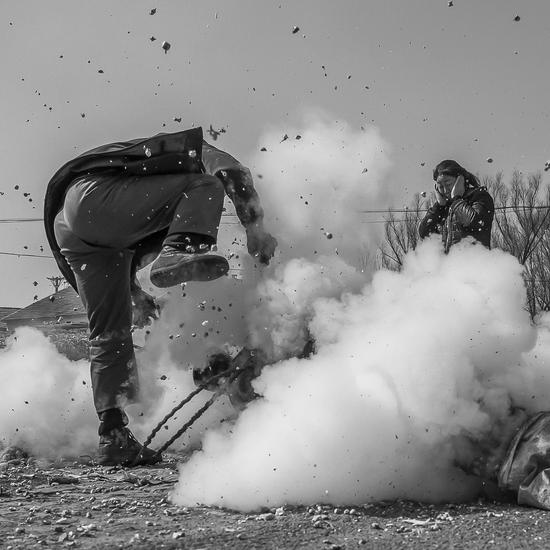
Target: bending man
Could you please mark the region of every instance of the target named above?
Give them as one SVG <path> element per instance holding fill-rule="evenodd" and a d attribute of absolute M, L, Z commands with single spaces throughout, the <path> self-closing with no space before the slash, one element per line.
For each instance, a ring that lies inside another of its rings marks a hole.
<path fill-rule="evenodd" d="M 80 296 L 87 311 L 90 335 L 91 380 L 95 407 L 99 417 L 99 463 L 105 465 L 130 464 L 142 448 L 128 428 L 124 406 L 137 398 L 138 380 L 131 332 L 133 309 L 140 314 L 133 322 L 140 325 L 157 314 L 155 300 L 141 289 L 136 278 L 136 271 L 153 260 L 150 282 L 159 287 L 170 287 L 186 281 L 209 281 L 225 275 L 229 268 L 227 260 L 214 252 L 225 193 L 233 201 L 238 217 L 246 230 L 248 251 L 262 263 L 268 264 L 276 247 L 276 241 L 263 227 L 263 213 L 249 170 L 230 155 L 203 141 L 201 127 L 172 134 L 160 134 L 151 138 L 109 144 L 90 151 L 65 164 L 53 177 L 46 192 L 44 217 L 48 240 L 61 271 Z M 156 460 L 152 451 L 142 452 L 141 465 Z"/>

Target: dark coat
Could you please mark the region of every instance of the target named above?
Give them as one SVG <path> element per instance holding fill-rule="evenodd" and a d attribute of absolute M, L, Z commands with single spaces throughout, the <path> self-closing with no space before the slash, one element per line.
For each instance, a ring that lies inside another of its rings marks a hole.
<path fill-rule="evenodd" d="M 162 134 L 147 138 L 142 138 L 104 145 L 86 152 L 65 164 L 54 174 L 47 187 L 44 205 L 44 221 L 46 235 L 54 257 L 64 277 L 76 289 L 76 281 L 71 269 L 60 251 L 54 232 L 54 219 L 63 206 L 64 198 L 68 187 L 78 175 L 115 169 L 131 174 L 140 175 L 195 173 L 206 173 L 218 176 L 223 183 L 228 196 L 234 202 L 239 219 L 245 225 L 258 222 L 263 216 L 249 170 L 230 155 L 212 146 L 203 140 L 202 127 L 179 132 Z M 134 265 L 140 265 L 142 257 L 151 253 L 151 249 L 157 247 L 162 241 L 164 235 L 152 235 L 150 242 L 137 243 Z"/>
<path fill-rule="evenodd" d="M 471 236 L 490 249 L 491 228 L 494 216 L 494 203 L 492 198 L 485 187 L 468 187 L 463 197 L 458 197 L 443 206 L 436 202 L 433 206 L 429 208 L 419 226 L 419 235 L 422 239 L 434 233 L 441 234 L 445 252 L 448 252 L 451 246 L 467 236 Z"/>

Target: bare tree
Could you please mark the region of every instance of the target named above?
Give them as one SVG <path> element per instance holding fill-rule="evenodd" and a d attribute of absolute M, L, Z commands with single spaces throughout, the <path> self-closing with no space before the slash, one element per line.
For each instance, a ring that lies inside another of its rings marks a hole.
<path fill-rule="evenodd" d="M 398 271 L 402 269 L 404 257 L 409 250 L 414 250 L 418 243 L 419 238 L 418 233 L 418 226 L 423 216 L 424 211 L 427 206 L 426 201 L 422 201 L 420 194 L 415 194 L 410 206 L 406 208 L 404 213 L 399 213 L 397 217 L 392 210 L 389 210 L 384 225 L 384 242 L 379 246 L 380 260 L 380 267 L 387 269 Z"/>
<path fill-rule="evenodd" d="M 494 178 L 486 177 L 483 182 L 493 195 L 495 202 L 495 217 L 492 236 L 493 245 L 513 254 L 524 267 L 523 273 L 527 294 L 527 309 L 533 319 L 539 312 L 550 310 L 550 187 L 542 185 L 542 177 L 540 173 L 530 175 L 526 178 L 516 170 L 509 185 L 505 185 L 502 179 L 502 174 L 497 174 Z"/>

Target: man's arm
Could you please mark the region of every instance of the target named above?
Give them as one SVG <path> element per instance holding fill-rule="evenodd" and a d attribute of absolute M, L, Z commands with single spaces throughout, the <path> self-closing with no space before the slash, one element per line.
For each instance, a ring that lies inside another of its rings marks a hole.
<path fill-rule="evenodd" d="M 234 204 L 237 216 L 246 230 L 248 251 L 253 256 L 258 257 L 260 262 L 267 264 L 274 253 L 277 242 L 263 227 L 263 210 L 260 203 L 260 199 L 254 187 L 253 180 L 250 170 L 239 162 L 235 158 L 203 141 L 202 158 L 206 173 L 215 175 L 222 181 L 227 195 Z"/>
<path fill-rule="evenodd" d="M 450 207 L 450 211 L 455 219 L 462 227 L 480 231 L 491 226 L 494 214 L 494 203 L 492 198 L 488 192 L 481 190 L 477 191 L 471 202 L 466 199 L 462 198 L 455 199 Z"/>
<path fill-rule="evenodd" d="M 225 192 L 235 206 L 237 216 L 245 228 L 253 223 L 262 223 L 263 213 L 258 195 L 254 187 L 250 170 L 229 154 L 203 141 L 202 160 L 206 173 L 217 176 L 224 183 Z"/>

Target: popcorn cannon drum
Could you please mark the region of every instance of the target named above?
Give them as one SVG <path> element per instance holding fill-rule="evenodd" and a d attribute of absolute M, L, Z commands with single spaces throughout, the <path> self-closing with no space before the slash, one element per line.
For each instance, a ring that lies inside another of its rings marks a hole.
<path fill-rule="evenodd" d="M 260 349 L 251 349 L 244 347 L 233 359 L 228 353 L 217 352 L 209 356 L 206 367 L 193 369 L 193 381 L 197 387 L 202 386 L 209 391 L 227 394 L 232 405 L 238 409 L 242 409 L 251 401 L 258 397 L 252 386 L 252 380 L 260 374 L 262 369 L 268 362 L 266 355 Z"/>

